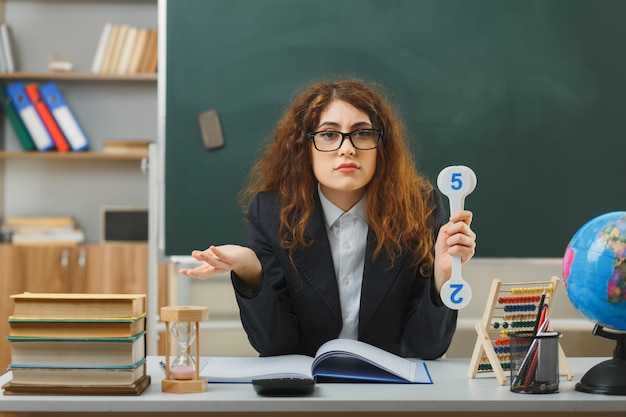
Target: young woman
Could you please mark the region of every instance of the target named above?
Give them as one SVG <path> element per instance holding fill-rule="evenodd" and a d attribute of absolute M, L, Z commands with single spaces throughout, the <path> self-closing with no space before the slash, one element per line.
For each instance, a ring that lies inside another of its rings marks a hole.
<path fill-rule="evenodd" d="M 443 305 L 439 295 L 440 288 L 451 277 L 451 256 L 458 255 L 465 264 L 475 253 L 475 234 L 470 227 L 472 213 L 468 211 L 455 212 L 446 220 L 442 199 L 429 182 L 416 171 L 402 123 L 380 88 L 357 80 L 313 83 L 298 95 L 277 124 L 272 140 L 252 169 L 248 185 L 242 194 L 249 224 L 249 241 L 247 247 L 232 245 L 212 246 L 203 251 L 193 251 L 192 256 L 203 264 L 193 269 L 181 269 L 179 273 L 202 280 L 230 270 L 244 328 L 253 347 L 263 356 L 296 353 L 313 355 L 321 344 L 336 337 L 358 339 L 401 356 L 431 359 L 442 356 L 448 348 L 456 327 L 456 312 Z"/>

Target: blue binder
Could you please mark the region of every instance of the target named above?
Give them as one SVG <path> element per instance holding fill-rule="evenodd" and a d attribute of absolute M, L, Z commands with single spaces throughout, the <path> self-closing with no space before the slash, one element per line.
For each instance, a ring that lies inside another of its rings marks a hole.
<path fill-rule="evenodd" d="M 74 115 L 57 86 L 53 81 L 39 87 L 40 94 L 53 115 L 71 147 L 73 151 L 82 151 L 87 150 L 90 146 L 90 142 Z"/>
<path fill-rule="evenodd" d="M 45 151 L 55 149 L 55 145 L 44 124 L 26 93 L 23 82 L 16 82 L 6 86 L 6 92 L 17 112 L 20 116 L 38 150 Z"/>

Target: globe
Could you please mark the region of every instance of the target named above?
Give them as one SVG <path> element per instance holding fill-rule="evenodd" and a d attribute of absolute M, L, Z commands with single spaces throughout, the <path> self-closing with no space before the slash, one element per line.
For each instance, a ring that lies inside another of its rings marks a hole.
<path fill-rule="evenodd" d="M 585 317 L 604 326 L 615 330 L 626 331 L 626 211 L 618 211 L 601 215 L 585 223 L 574 235 L 566 249 L 563 261 L 563 275 L 568 297 L 576 309 Z"/>
<path fill-rule="evenodd" d="M 563 279 L 569 299 L 573 305 L 584 317 L 595 322 L 594 335 L 616 340 L 613 358 L 596 365 L 585 374 L 575 389 L 583 392 L 616 395 L 626 395 L 626 280 L 626 211 L 617 211 L 600 215 L 587 222 L 576 232 L 567 246 L 563 260 Z M 605 326 L 612 331 L 604 330 Z"/>

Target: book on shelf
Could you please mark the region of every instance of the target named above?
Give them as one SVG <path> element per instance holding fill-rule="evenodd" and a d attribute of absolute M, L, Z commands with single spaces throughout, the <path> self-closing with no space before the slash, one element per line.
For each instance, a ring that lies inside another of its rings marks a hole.
<path fill-rule="evenodd" d="M 103 60 L 99 73 L 104 74 L 109 73 L 111 65 L 114 47 L 120 34 L 121 24 L 112 24 L 111 32 L 108 38 L 104 53 Z"/>
<path fill-rule="evenodd" d="M 55 82 L 51 81 L 39 87 L 40 93 L 70 145 L 73 151 L 83 151 L 88 149 L 90 145 L 89 139 L 88 139 L 69 106 L 61 92 L 58 88 Z"/>
<path fill-rule="evenodd" d="M 9 84 L 6 88 L 6 93 L 10 98 L 12 103 L 27 129 L 36 146 L 39 151 L 48 151 L 55 148 L 54 143 L 45 126 L 29 97 L 27 96 L 24 84 L 21 82 L 16 82 Z"/>
<path fill-rule="evenodd" d="M 138 67 L 138 73 L 153 73 L 156 71 L 157 61 L 158 39 L 158 32 L 156 28 L 149 28 L 147 34 L 146 45 Z"/>
<path fill-rule="evenodd" d="M 68 368 L 92 368 L 96 367 L 125 368 L 134 368 L 145 360 L 145 330 L 131 337 L 117 338 L 105 338 L 99 337 L 87 338 L 6 336 L 11 346 L 11 368 L 45 367 Z"/>
<path fill-rule="evenodd" d="M 156 71 L 157 59 L 157 32 L 155 28 L 140 28 L 125 24 L 105 23 L 100 36 L 95 52 L 91 70 L 95 73 L 124 75 Z"/>
<path fill-rule="evenodd" d="M 11 39 L 11 35 L 9 27 L 6 23 L 0 23 L 0 35 L 2 44 L 2 48 L 3 56 L 5 62 L 6 68 L 6 72 L 10 73 L 15 72 L 15 64 L 13 54 L 13 49 Z"/>
<path fill-rule="evenodd" d="M 131 25 L 126 24 L 122 24 L 119 28 L 115 42 L 112 46 L 110 61 L 108 63 L 108 67 L 104 69 L 107 74 L 116 74 L 119 63 L 124 45 Z"/>
<path fill-rule="evenodd" d="M 118 64 L 115 73 L 120 75 L 128 73 L 131 57 L 136 39 L 137 33 L 138 28 L 130 26 L 128 30 L 125 37 L 124 43 L 120 52 L 120 56 Z"/>
<path fill-rule="evenodd" d="M 144 375 L 131 384 L 117 385 L 89 386 L 81 384 L 63 386 L 53 385 L 31 384 L 21 384 L 10 381 L 2 386 L 4 395 L 89 395 L 93 396 L 98 395 L 113 395 L 117 396 L 126 395 L 139 395 L 145 391 L 151 384 L 151 377 L 148 375 Z"/>
<path fill-rule="evenodd" d="M 129 385 L 146 375 L 146 361 L 142 360 L 135 367 L 121 368 L 71 368 L 49 367 L 15 367 L 9 366 L 9 370 L 13 373 L 11 381 L 16 384 L 51 386 L 73 386 L 77 385 L 92 386 L 121 385 Z"/>
<path fill-rule="evenodd" d="M 392 383 L 433 384 L 425 362 L 401 357 L 369 344 L 360 341 L 348 339 L 335 339 L 322 344 L 314 357 L 294 354 L 269 357 L 211 357 L 198 374 L 203 377 L 207 378 L 208 382 L 250 382 L 254 379 L 269 378 L 313 378 L 319 381 L 362 381 Z"/>
<path fill-rule="evenodd" d="M 85 239 L 84 232 L 77 227 L 73 218 L 69 216 L 60 216 L 58 217 L 7 217 L 0 226 L 0 231 L 4 236 L 8 236 L 7 240 L 14 244 L 18 244 L 22 245 L 33 244 L 37 245 L 44 244 L 51 244 L 74 245 L 83 242 Z"/>
<path fill-rule="evenodd" d="M 11 101 L 10 97 L 6 93 L 4 86 L 0 86 L 0 104 L 8 119 L 24 151 L 32 151 L 37 149 L 33 140 L 25 125 Z"/>
<path fill-rule="evenodd" d="M 2 37 L 3 39 L 3 34 L 1 30 L 0 31 L 0 73 L 8 73 L 8 71 L 5 53 L 4 51 L 4 47 Z"/>
<path fill-rule="evenodd" d="M 146 43 L 148 36 L 148 28 L 138 28 L 135 44 L 134 44 L 128 69 L 128 73 L 133 74 L 137 74 L 139 71 L 139 67 L 143 53 L 146 47 Z"/>
<path fill-rule="evenodd" d="M 110 139 L 106 139 L 103 143 L 103 153 L 112 154 L 129 154 L 143 156 L 148 156 L 149 148 L 149 144 L 153 142 L 149 140 L 132 140 Z"/>
<path fill-rule="evenodd" d="M 56 336 L 68 338 L 109 337 L 130 337 L 138 334 L 145 330 L 145 313 L 139 316 L 127 318 L 94 318 L 88 319 L 76 318 L 68 319 L 24 318 L 16 316 L 9 316 L 8 320 L 9 326 L 9 336 L 42 337 L 52 337 Z"/>
<path fill-rule="evenodd" d="M 91 318 L 131 318 L 146 314 L 146 294 L 93 294 L 71 293 L 22 293 L 9 296 L 14 302 L 13 316 L 23 318 L 55 318 L 59 319 L 76 318 L 86 319 Z"/>
<path fill-rule="evenodd" d="M 22 227 L 36 227 L 49 228 L 66 227 L 73 228 L 77 225 L 75 219 L 71 216 L 8 216 L 3 219 L 2 225 L 6 227 L 13 227 L 17 228 Z"/>
<path fill-rule="evenodd" d="M 108 43 L 112 32 L 113 24 L 109 22 L 105 23 L 103 28 L 97 45 L 96 50 L 92 64 L 91 69 L 92 73 L 97 74 L 101 72 L 103 65 Z"/>
<path fill-rule="evenodd" d="M 147 60 L 147 66 L 144 71 L 150 73 L 154 73 L 157 71 L 158 61 L 158 29 L 152 29 L 153 37 L 153 41 L 151 44 L 149 52 L 150 54 Z"/>
<path fill-rule="evenodd" d="M 45 230 L 17 231 L 11 232 L 11 243 L 17 245 L 38 245 L 45 244 L 52 245 L 56 244 L 61 245 L 76 245 L 85 241 L 85 237 L 84 232 L 80 229 L 65 230 L 51 229 Z"/>
<path fill-rule="evenodd" d="M 51 112 L 43 100 L 39 91 L 39 89 L 36 83 L 30 83 L 25 86 L 26 93 L 33 104 L 37 112 L 44 124 L 50 136 L 54 141 L 57 151 L 62 152 L 66 152 L 70 150 L 70 146 Z"/>
<path fill-rule="evenodd" d="M 75 230 L 75 226 L 53 226 L 55 227 L 39 226 L 34 225 L 32 226 L 10 226 L 3 224 L 0 227 L 0 232 L 4 234 L 23 233 L 35 234 L 54 233 L 61 233 L 70 232 Z"/>

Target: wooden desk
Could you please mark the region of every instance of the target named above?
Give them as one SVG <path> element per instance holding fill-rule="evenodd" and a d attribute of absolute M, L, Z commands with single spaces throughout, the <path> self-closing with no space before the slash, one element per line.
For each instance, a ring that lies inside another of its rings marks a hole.
<path fill-rule="evenodd" d="M 318 384 L 314 394 L 306 397 L 270 398 L 258 396 L 249 384 L 211 384 L 207 392 L 195 394 L 180 394 L 162 393 L 160 382 L 163 375 L 157 364 L 159 357 L 148 357 L 148 371 L 152 378 L 152 384 L 141 396 L 0 396 L 0 411 L 28 413 L 53 411 L 61 415 L 84 412 L 86 416 L 113 412 L 140 415 L 195 413 L 206 415 L 219 415 L 241 416 L 251 414 L 258 416 L 283 414 L 291 416 L 311 416 L 323 413 L 334 416 L 345 415 L 380 415 L 389 416 L 430 414 L 440 412 L 437 416 L 478 415 L 498 414 L 505 417 L 550 412 L 567 417 L 601 412 L 621 416 L 626 415 L 626 396 L 610 396 L 582 393 L 574 390 L 575 384 L 588 369 L 606 358 L 570 358 L 569 362 L 575 374 L 574 381 L 560 380 L 560 393 L 540 395 L 510 393 L 508 386 L 500 386 L 492 374 L 482 374 L 476 379 L 466 378 L 470 359 L 448 359 L 428 362 L 428 367 L 434 381 L 433 385 L 375 384 Z M 12 376 L 7 372 L 0 379 L 0 384 L 6 383 Z"/>

